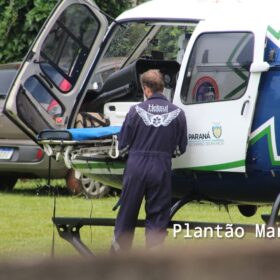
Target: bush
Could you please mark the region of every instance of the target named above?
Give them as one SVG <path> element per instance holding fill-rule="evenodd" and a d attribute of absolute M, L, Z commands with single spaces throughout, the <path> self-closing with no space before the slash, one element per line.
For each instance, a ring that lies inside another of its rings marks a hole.
<path fill-rule="evenodd" d="M 0 0 L 0 19 L 1 17 L 0 26 L 0 63 L 19 61 L 23 59 L 35 37 L 46 19 L 57 2 L 57 0 Z M 113 17 L 115 17 L 130 6 L 130 0 L 100 0 L 95 1 L 100 8 Z"/>

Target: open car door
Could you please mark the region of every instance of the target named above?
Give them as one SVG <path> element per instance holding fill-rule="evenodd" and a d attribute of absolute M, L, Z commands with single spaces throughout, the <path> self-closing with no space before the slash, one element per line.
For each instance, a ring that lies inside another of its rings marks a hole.
<path fill-rule="evenodd" d="M 70 125 L 69 121 L 71 113 L 75 105 L 81 98 L 82 94 L 81 90 L 88 72 L 95 58 L 108 27 L 107 19 L 101 14 L 97 6 L 91 0 L 62 0 L 56 7 L 46 23 L 41 30 L 37 38 L 33 44 L 26 58 L 10 91 L 4 109 L 6 115 L 11 119 L 25 132 L 34 140 L 39 132 L 45 129 L 63 129 Z"/>

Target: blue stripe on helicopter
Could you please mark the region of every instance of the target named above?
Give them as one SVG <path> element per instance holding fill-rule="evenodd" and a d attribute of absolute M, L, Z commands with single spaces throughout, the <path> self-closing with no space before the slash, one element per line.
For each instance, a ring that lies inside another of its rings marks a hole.
<path fill-rule="evenodd" d="M 265 53 L 265 61 L 269 61 L 271 67 L 269 71 L 262 73 L 255 113 L 252 126 L 252 131 L 254 131 L 270 119 L 274 117 L 275 123 L 274 121 L 275 128 L 272 132 L 270 128 L 270 135 L 265 134 L 256 142 L 249 146 L 247 156 L 246 165 L 249 170 L 280 170 L 280 165 L 273 160 L 271 152 L 269 152 L 271 146 L 270 139 L 275 137 L 277 155 L 280 155 L 280 82 L 280 48 L 268 38 Z"/>

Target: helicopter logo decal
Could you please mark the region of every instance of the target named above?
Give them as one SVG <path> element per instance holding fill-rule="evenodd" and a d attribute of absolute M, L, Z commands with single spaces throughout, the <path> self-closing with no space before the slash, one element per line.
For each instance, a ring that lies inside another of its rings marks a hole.
<path fill-rule="evenodd" d="M 213 135 L 216 139 L 220 138 L 222 134 L 222 126 L 219 124 L 214 124 L 212 127 L 212 131 Z"/>

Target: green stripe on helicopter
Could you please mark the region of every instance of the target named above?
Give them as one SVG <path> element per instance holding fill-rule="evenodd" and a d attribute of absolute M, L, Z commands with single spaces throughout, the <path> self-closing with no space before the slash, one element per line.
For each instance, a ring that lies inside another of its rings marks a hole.
<path fill-rule="evenodd" d="M 273 27 L 269 25 L 267 29 L 267 36 L 276 46 L 280 47 L 280 30 L 276 31 Z"/>
<path fill-rule="evenodd" d="M 267 137 L 267 141 L 268 147 L 269 156 L 272 166 L 279 166 L 280 164 L 280 158 L 277 152 L 276 141 L 275 131 L 274 124 L 274 117 L 273 117 L 252 133 L 249 142 L 250 145 L 253 145 L 258 141 L 264 137 Z"/>
<path fill-rule="evenodd" d="M 86 163 L 81 162 L 79 163 L 73 163 L 73 168 L 85 173 L 104 174 L 111 174 L 111 172 L 114 174 L 123 174 L 125 165 L 125 163 L 121 163 L 115 164 L 112 162 L 108 163 L 96 162 L 84 162 Z M 191 168 L 190 169 L 194 170 L 209 171 L 222 170 L 235 168 L 239 167 L 243 167 L 245 164 L 245 160 L 241 160 L 239 161 L 233 162 L 214 165 L 207 166 L 203 166 Z"/>
<path fill-rule="evenodd" d="M 187 169 L 193 170 L 206 171 L 216 171 L 230 169 L 241 167 L 245 166 L 245 160 L 239 160 L 241 161 L 237 161 L 226 163 L 218 164 L 206 166 L 192 167 Z"/>
<path fill-rule="evenodd" d="M 125 163 L 119 162 L 98 162 L 90 161 L 92 162 L 86 161 L 87 162 L 79 161 L 74 161 L 72 165 L 74 169 L 78 170 L 82 173 L 103 174 L 111 174 L 111 172 L 114 174 L 123 174 L 125 165 Z"/>
<path fill-rule="evenodd" d="M 227 66 L 240 78 L 241 78 L 242 82 L 240 85 L 230 92 L 226 94 L 225 95 L 224 99 L 228 99 L 231 98 L 243 89 L 246 88 L 247 84 L 248 75 L 243 72 L 242 70 L 238 69 L 234 66 L 232 62 L 236 54 L 242 46 L 243 45 L 245 40 L 247 39 L 249 35 L 247 33 L 246 35 L 242 37 L 240 41 L 238 42 L 236 46 L 233 50 L 227 62 Z"/>
<path fill-rule="evenodd" d="M 277 31 L 269 25 L 267 29 L 267 32 L 271 34 L 275 39 L 280 40 L 280 31 Z"/>
<path fill-rule="evenodd" d="M 227 62 L 227 66 L 231 68 L 242 80 L 246 81 L 248 77 L 248 75 L 244 74 L 243 71 L 240 70 L 236 68 L 235 67 L 232 62 L 234 59 L 235 55 L 239 52 L 247 38 L 249 37 L 249 34 L 245 34 L 236 45 L 231 54 Z"/>

